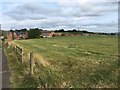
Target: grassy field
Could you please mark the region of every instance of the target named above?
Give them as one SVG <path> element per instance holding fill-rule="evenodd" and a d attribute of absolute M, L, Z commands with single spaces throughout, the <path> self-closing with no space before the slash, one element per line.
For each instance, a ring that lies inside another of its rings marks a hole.
<path fill-rule="evenodd" d="M 37 81 L 37 87 L 43 86 L 48 87 L 62 87 L 81 88 L 90 87 L 94 88 L 103 87 L 117 87 L 118 66 L 118 38 L 115 36 L 73 36 L 69 37 L 61 36 L 63 37 L 45 38 L 37 39 L 14 41 L 15 44 L 17 44 L 25 50 L 28 50 L 34 52 L 32 53 L 37 53 L 37 58 L 41 59 L 40 62 L 42 65 L 35 68 L 35 77 Z"/>

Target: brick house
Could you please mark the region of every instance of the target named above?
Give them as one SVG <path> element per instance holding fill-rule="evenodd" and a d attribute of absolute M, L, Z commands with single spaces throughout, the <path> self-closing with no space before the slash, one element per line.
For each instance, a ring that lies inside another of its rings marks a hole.
<path fill-rule="evenodd" d="M 28 32 L 14 32 L 14 39 L 18 40 L 23 39 L 29 38 L 28 37 Z"/>
<path fill-rule="evenodd" d="M 55 34 L 57 34 L 55 32 L 51 31 L 42 31 L 41 34 L 41 36 L 45 37 L 43 38 L 47 37 L 51 37 Z"/>
<path fill-rule="evenodd" d="M 13 33 L 12 32 L 8 32 L 8 41 L 12 41 L 13 39 Z"/>
<path fill-rule="evenodd" d="M 57 37 L 61 36 L 61 34 L 56 33 L 52 36 Z"/>
<path fill-rule="evenodd" d="M 20 40 L 20 38 L 17 32 L 14 32 L 13 35 L 14 35 L 14 39 L 19 40 Z"/>
<path fill-rule="evenodd" d="M 8 40 L 10 41 L 15 40 L 19 40 L 28 38 L 28 32 L 9 32 L 8 35 Z"/>
<path fill-rule="evenodd" d="M 68 33 L 64 33 L 60 36 L 80 36 L 80 34 L 76 34 Z"/>
<path fill-rule="evenodd" d="M 70 36 L 70 34 L 68 33 L 63 33 L 62 36 Z"/>

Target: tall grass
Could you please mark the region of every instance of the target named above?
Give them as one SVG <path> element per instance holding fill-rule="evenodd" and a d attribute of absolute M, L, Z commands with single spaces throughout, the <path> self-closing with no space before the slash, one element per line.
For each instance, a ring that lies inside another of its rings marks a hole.
<path fill-rule="evenodd" d="M 37 87 L 57 87 L 76 88 L 87 88 L 85 87 L 92 88 L 99 88 L 97 87 L 104 88 L 108 88 L 113 87 L 111 88 L 117 87 L 118 67 L 118 41 L 116 36 L 78 36 L 66 37 L 62 37 L 46 38 L 42 39 L 24 40 L 18 41 L 14 41 L 15 44 L 17 44 L 25 50 L 29 50 L 33 52 L 33 53 L 37 53 L 36 58 L 35 60 L 39 61 L 34 68 L 35 74 L 34 73 L 34 78 L 36 82 Z M 49 63 L 48 64 L 44 66 L 45 62 Z"/>

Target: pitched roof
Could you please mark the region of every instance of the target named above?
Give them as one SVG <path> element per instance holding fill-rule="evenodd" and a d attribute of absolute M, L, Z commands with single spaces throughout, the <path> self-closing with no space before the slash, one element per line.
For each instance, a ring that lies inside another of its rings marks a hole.
<path fill-rule="evenodd" d="M 44 30 L 46 31 L 41 31 L 43 37 L 44 36 L 49 36 L 50 33 L 54 31 L 48 31 Z"/>
<path fill-rule="evenodd" d="M 45 31 L 41 31 L 41 33 L 50 33 L 54 31 L 50 31 L 44 30 Z"/>

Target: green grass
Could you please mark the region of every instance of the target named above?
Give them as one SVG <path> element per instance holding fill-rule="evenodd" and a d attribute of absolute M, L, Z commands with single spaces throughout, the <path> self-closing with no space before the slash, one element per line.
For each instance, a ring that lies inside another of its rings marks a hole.
<path fill-rule="evenodd" d="M 13 48 L 10 46 L 6 47 L 8 48 L 5 47 L 5 52 L 7 56 L 7 57 L 9 60 L 8 59 L 8 64 L 10 72 L 10 81 L 11 83 L 10 88 L 36 88 L 38 84 L 37 85 L 37 80 L 33 77 L 31 77 L 28 73 L 28 68 L 27 70 L 28 64 L 27 62 L 21 63 L 19 62 L 17 56 L 16 58 L 16 54 L 17 53 L 13 52 Z"/>
<path fill-rule="evenodd" d="M 20 44 L 18 45 L 22 47 L 23 47 L 24 50 L 29 50 L 42 56 L 44 60 L 50 63 L 50 66 L 46 67 L 42 66 L 37 66 L 35 69 L 35 77 L 38 81 L 38 86 L 49 87 L 72 87 L 76 88 L 93 87 L 93 88 L 98 87 L 117 87 L 118 63 L 118 38 L 115 36 L 76 36 L 66 37 L 62 36 L 64 37 L 45 38 L 29 40 L 14 41 L 14 43 Z"/>

